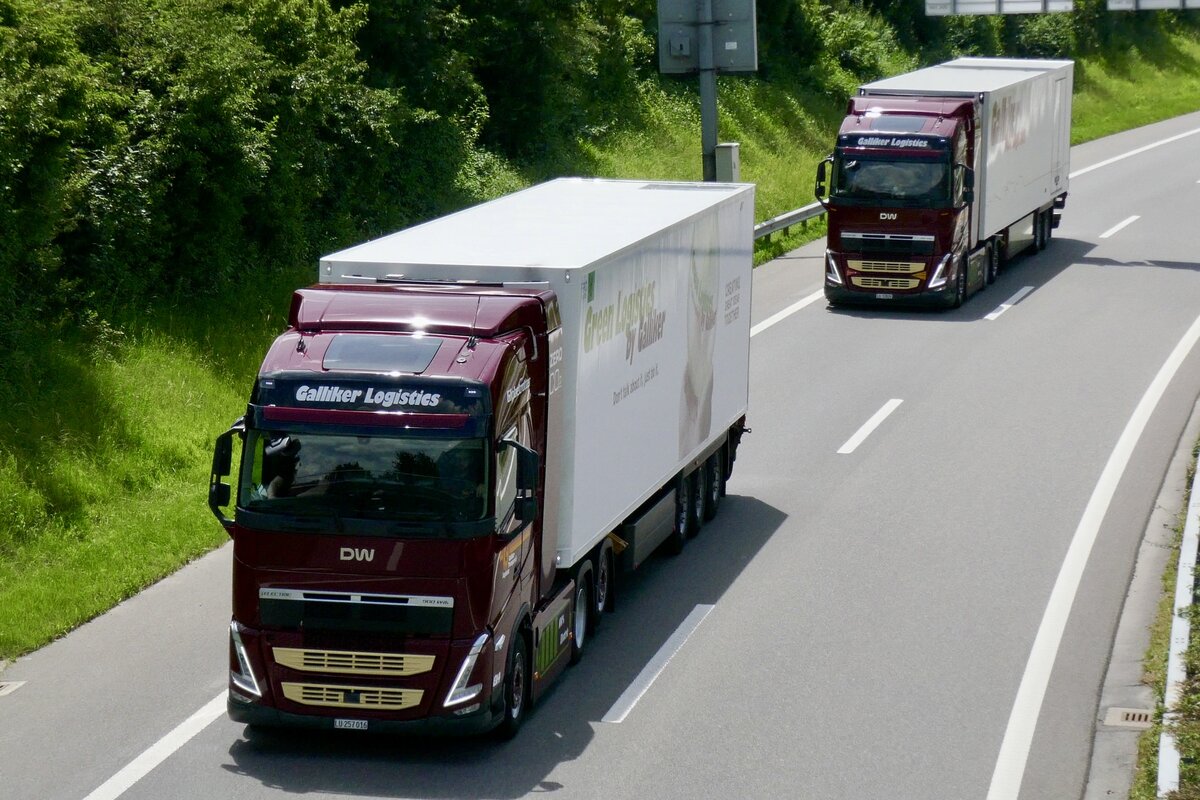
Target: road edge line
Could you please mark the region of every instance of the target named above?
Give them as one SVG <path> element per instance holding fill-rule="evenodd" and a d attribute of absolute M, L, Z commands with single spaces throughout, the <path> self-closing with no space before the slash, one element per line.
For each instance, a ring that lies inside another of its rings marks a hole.
<path fill-rule="evenodd" d="M 198 734 L 219 717 L 225 711 L 227 692 L 222 692 L 161 738 L 100 786 L 87 795 L 83 800 L 115 800 L 142 778 Z"/>
<path fill-rule="evenodd" d="M 987 800 L 1017 800 L 1045 694 L 1073 603 L 1089 556 L 1109 505 L 1144 429 L 1171 381 L 1200 337 L 1200 316 L 1198 316 L 1165 360 L 1136 406 L 1111 453 L 1086 505 L 1061 566 L 1033 643 L 1006 726 L 987 794 Z"/>
<path fill-rule="evenodd" d="M 653 684 L 672 659 L 682 648 L 716 606 L 709 604 L 698 604 L 692 610 L 650 660 L 602 718 L 601 722 L 617 724 L 623 721 Z"/>

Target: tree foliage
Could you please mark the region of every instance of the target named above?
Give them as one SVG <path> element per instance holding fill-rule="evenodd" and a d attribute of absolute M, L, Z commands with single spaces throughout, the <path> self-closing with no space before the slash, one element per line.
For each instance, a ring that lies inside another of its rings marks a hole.
<path fill-rule="evenodd" d="M 581 142 L 642 123 L 644 87 L 659 80 L 655 52 L 655 2 L 649 0 L 159 0 L 0 0 L 0 300 L 11 312 L 0 323 L 0 346 L 20 327 L 83 324 L 119 309 L 225 290 L 244 272 L 311 262 L 320 252 L 515 188 L 526 180 L 578 169 Z M 1196 14 L 1108 14 L 1102 0 L 1077 0 L 1074 14 L 928 19 L 919 0 L 758 0 L 761 79 L 843 98 L 858 82 L 961 54 L 1060 57 L 1150 38 L 1170 24 L 1196 25 Z"/>

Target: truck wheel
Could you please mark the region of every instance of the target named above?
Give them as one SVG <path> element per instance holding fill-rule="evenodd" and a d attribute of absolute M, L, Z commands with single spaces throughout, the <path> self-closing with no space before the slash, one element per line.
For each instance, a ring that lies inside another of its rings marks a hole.
<path fill-rule="evenodd" d="M 1034 236 L 1035 242 L 1035 247 L 1037 251 L 1045 250 L 1046 245 L 1046 227 L 1045 223 L 1046 215 L 1040 211 L 1035 214 Z"/>
<path fill-rule="evenodd" d="M 693 499 L 690 479 L 685 478 L 678 481 L 675 491 L 675 512 L 672 532 L 666 540 L 665 544 L 667 552 L 673 555 L 681 553 L 686 541 L 690 536 L 692 513 L 691 505 Z"/>
<path fill-rule="evenodd" d="M 998 239 L 993 239 L 987 244 L 988 252 L 986 272 L 986 283 L 990 285 L 994 283 L 1000 271 L 1001 243 Z"/>
<path fill-rule="evenodd" d="M 593 585 L 591 625 L 591 634 L 599 627 L 603 614 L 611 610 L 613 595 L 613 588 L 615 559 L 612 547 L 607 540 L 601 545 L 596 563 L 596 570 Z"/>
<path fill-rule="evenodd" d="M 693 498 L 691 504 L 691 518 L 689 522 L 689 536 L 694 537 L 700 533 L 706 513 L 707 499 L 707 488 L 706 471 L 702 466 L 688 478 Z"/>
<path fill-rule="evenodd" d="M 1044 247 L 1048 246 L 1051 239 L 1054 226 L 1053 221 L 1053 211 L 1049 209 L 1044 213 L 1044 223 L 1045 227 L 1043 240 L 1044 242 Z"/>
<path fill-rule="evenodd" d="M 504 740 L 512 739 L 520 729 L 527 713 L 529 700 L 528 662 L 525 637 L 520 630 L 514 632 L 508 655 L 508 661 L 503 686 L 505 706 L 504 718 L 497 729 L 497 736 Z"/>
<path fill-rule="evenodd" d="M 717 513 L 723 491 L 724 467 L 722 455 L 722 451 L 718 450 L 709 457 L 703 468 L 706 475 L 706 503 L 704 513 L 704 519 L 708 521 L 713 519 Z"/>
<path fill-rule="evenodd" d="M 588 635 L 592 627 L 591 619 L 592 603 L 591 581 L 592 575 L 591 570 L 581 570 L 578 575 L 575 593 L 575 604 L 573 612 L 573 623 L 570 663 L 575 664 L 581 660 Z"/>
<path fill-rule="evenodd" d="M 947 302 L 948 308 L 955 309 L 960 308 L 966 298 L 967 280 L 966 270 L 966 262 L 961 262 L 958 268 L 954 284 L 954 290 L 952 296 Z"/>

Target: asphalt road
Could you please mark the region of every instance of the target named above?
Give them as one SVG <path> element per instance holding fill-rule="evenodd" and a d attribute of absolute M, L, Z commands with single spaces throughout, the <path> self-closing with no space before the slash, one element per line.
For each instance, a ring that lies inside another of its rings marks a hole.
<path fill-rule="evenodd" d="M 0 681 L 22 684 L 0 698 L 0 795 L 4 800 L 311 797 L 518 798 L 545 792 L 564 798 L 815 798 L 819 800 L 1079 797 L 1084 789 L 1101 684 L 1134 559 L 1165 470 L 1200 390 L 1200 352 L 1178 347 L 1200 315 L 1200 132 L 1083 172 L 1109 159 L 1200 128 L 1196 114 L 1075 148 L 1068 207 L 1047 251 L 1015 260 L 995 284 L 952 313 L 832 310 L 820 299 L 756 331 L 751 350 L 751 425 L 719 516 L 677 558 L 655 557 L 621 588 L 620 607 L 511 743 L 248 732 L 211 709 L 225 686 L 230 550 L 225 547 L 5 671 Z M 752 319 L 760 324 L 820 291 L 822 242 L 756 270 Z M 619 722 L 606 721 L 668 641 L 670 659 Z M 1165 364 L 1176 366 L 1156 403 L 1146 396 Z M 859 438 L 865 422 L 890 409 Z"/>

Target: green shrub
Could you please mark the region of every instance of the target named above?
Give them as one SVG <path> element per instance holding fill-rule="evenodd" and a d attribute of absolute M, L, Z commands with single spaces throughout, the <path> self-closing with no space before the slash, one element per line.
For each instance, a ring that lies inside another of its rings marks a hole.
<path fill-rule="evenodd" d="M 1001 38 L 1002 18 L 991 16 L 959 16 L 944 18 L 944 53 L 940 51 L 934 61 L 940 61 L 944 57 L 971 56 L 997 56 L 1004 52 Z"/>
<path fill-rule="evenodd" d="M 902 71 L 912 65 L 911 59 L 901 53 L 892 30 L 876 15 L 860 7 L 849 6 L 843 9 L 828 10 L 820 20 L 821 50 L 816 61 L 816 82 L 836 94 L 848 96 L 854 92 L 860 83 L 880 78 L 897 71 Z"/>
<path fill-rule="evenodd" d="M 1015 45 L 1011 51 L 1012 55 L 1020 57 L 1045 58 L 1065 58 L 1070 56 L 1076 51 L 1075 29 L 1071 15 L 1063 13 L 1048 13 L 1025 16 L 1019 20 Z"/>

